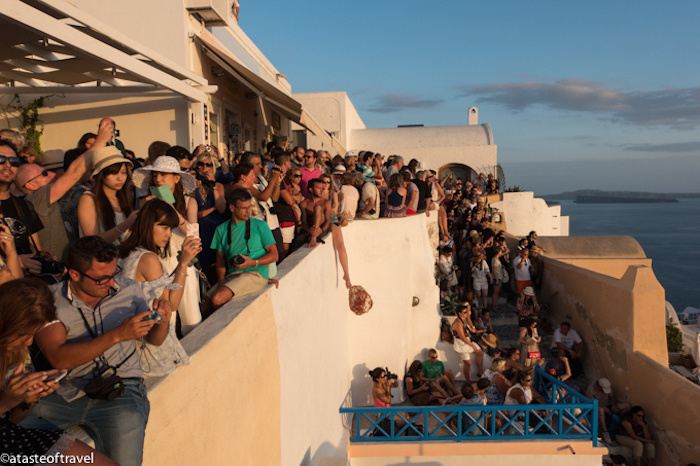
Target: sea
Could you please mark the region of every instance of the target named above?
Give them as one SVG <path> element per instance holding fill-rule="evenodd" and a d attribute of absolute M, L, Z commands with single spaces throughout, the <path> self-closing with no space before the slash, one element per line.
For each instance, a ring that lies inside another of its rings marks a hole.
<path fill-rule="evenodd" d="M 666 298 L 680 314 L 687 306 L 700 307 L 700 288 L 698 284 L 700 276 L 700 199 L 679 199 L 679 203 L 639 204 L 578 204 L 568 200 L 560 201 L 562 215 L 570 217 L 570 236 L 608 235 L 628 235 L 634 237 L 643 248 L 648 258 L 652 258 L 652 268 L 657 278 L 666 291 Z"/>

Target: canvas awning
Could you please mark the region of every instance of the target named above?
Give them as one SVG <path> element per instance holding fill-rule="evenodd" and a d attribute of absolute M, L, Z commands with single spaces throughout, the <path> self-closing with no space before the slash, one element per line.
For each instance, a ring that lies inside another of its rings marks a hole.
<path fill-rule="evenodd" d="M 267 80 L 252 71 L 237 59 L 235 55 L 205 29 L 196 33 L 195 37 L 202 47 L 206 55 L 230 74 L 277 109 L 281 113 L 293 121 L 299 122 L 301 117 L 301 104 L 288 94 Z"/>
<path fill-rule="evenodd" d="M 64 0 L 23 1 L 19 0 L 1 0 L 0 5 L 0 85 L 0 94 L 51 93 L 122 92 L 150 92 L 156 90 L 167 90 L 181 95 L 191 101 L 205 102 L 208 94 L 216 91 L 216 86 L 209 86 L 205 79 L 137 42 L 80 10 Z"/>

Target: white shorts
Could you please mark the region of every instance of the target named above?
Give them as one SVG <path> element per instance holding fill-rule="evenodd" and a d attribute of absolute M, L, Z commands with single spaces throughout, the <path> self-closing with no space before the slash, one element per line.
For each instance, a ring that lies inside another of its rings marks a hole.
<path fill-rule="evenodd" d="M 489 285 L 487 280 L 473 280 L 473 287 L 474 291 L 487 290 Z"/>
<path fill-rule="evenodd" d="M 290 226 L 288 227 L 281 227 L 280 229 L 282 236 L 282 242 L 288 244 L 292 242 L 295 236 L 295 226 Z"/>
<path fill-rule="evenodd" d="M 466 361 L 470 360 L 470 356 L 475 350 L 473 346 L 464 342 L 460 339 L 455 337 L 453 345 L 453 349 L 461 356 L 461 359 Z M 478 344 L 474 343 L 477 347 L 478 347 Z"/>

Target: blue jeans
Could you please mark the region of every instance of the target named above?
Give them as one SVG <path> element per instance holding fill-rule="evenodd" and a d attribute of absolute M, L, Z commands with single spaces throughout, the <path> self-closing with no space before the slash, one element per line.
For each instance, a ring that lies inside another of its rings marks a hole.
<path fill-rule="evenodd" d="M 86 429 L 95 442 L 96 449 L 123 466 L 141 465 L 142 461 L 145 430 L 149 414 L 150 406 L 144 385 L 136 380 L 124 380 L 125 390 L 122 396 L 112 401 L 96 400 L 83 396 L 69 403 L 55 393 L 43 398 L 34 408 L 28 417 L 19 424 L 26 428 L 45 428 L 51 425 L 64 429 L 77 425 Z"/>

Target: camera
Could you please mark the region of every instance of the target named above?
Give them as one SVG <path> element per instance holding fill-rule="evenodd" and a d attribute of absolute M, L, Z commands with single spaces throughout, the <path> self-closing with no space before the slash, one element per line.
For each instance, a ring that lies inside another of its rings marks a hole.
<path fill-rule="evenodd" d="M 244 263 L 246 261 L 245 260 L 244 256 L 240 254 L 236 254 L 230 260 L 232 265 L 237 266 L 238 266 Z"/>
<path fill-rule="evenodd" d="M 388 367 L 385 367 L 385 375 L 387 380 L 396 379 L 398 379 L 398 375 L 394 374 L 389 371 Z"/>
<path fill-rule="evenodd" d="M 53 260 L 48 257 L 45 257 L 42 253 L 38 253 L 32 258 L 41 264 L 41 274 L 48 274 L 53 275 L 62 273 L 64 269 L 64 266 L 62 262 Z"/>
<path fill-rule="evenodd" d="M 201 182 L 202 185 L 211 189 L 215 187 L 216 182 L 206 177 L 199 174 L 196 174 L 196 179 Z"/>

